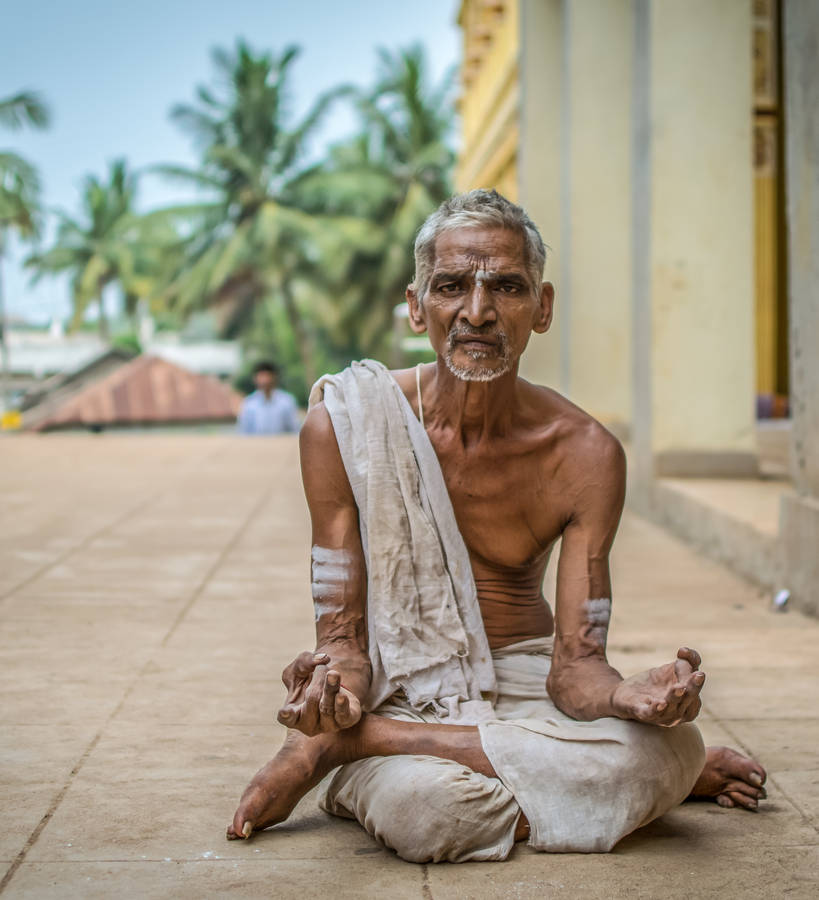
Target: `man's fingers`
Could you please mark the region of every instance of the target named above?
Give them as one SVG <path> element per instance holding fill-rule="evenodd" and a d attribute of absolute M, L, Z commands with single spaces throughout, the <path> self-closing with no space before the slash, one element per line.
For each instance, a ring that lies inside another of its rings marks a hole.
<path fill-rule="evenodd" d="M 319 704 L 319 711 L 322 717 L 327 716 L 333 717 L 335 712 L 336 698 L 339 691 L 340 679 L 339 673 L 333 670 L 328 670 L 326 677 L 324 687 Z"/>
<path fill-rule="evenodd" d="M 698 669 L 701 663 L 701 656 L 697 651 L 686 647 L 680 647 L 677 653 L 677 658 L 688 661 L 694 670 Z"/>
<path fill-rule="evenodd" d="M 312 734 L 319 730 L 320 704 L 325 687 L 327 672 L 326 666 L 318 663 L 314 669 L 310 684 L 306 692 L 302 713 L 302 718 L 309 731 L 304 732 Z"/>
<path fill-rule="evenodd" d="M 291 728 L 295 727 L 299 720 L 299 711 L 297 706 L 288 704 L 280 709 L 277 714 L 277 719 L 279 723 L 287 727 Z"/>
<path fill-rule="evenodd" d="M 300 685 L 294 684 L 294 682 L 304 682 L 310 678 L 315 667 L 320 664 L 329 662 L 329 657 L 325 654 L 319 654 L 309 651 L 303 651 L 282 671 L 282 681 L 290 693 L 299 689 Z"/>
<path fill-rule="evenodd" d="M 301 677 L 309 677 L 316 667 L 329 661 L 329 657 L 325 654 L 317 654 L 309 651 L 305 651 L 298 656 L 294 662 L 295 672 Z"/>

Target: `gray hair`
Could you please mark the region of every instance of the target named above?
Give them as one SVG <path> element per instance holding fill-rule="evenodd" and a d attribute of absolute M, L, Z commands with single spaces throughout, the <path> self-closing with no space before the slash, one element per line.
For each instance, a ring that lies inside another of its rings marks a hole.
<path fill-rule="evenodd" d="M 445 201 L 426 220 L 418 232 L 414 246 L 415 264 L 415 273 L 412 285 L 421 303 L 427 293 L 435 259 L 435 246 L 438 236 L 444 232 L 458 228 L 491 227 L 516 231 L 524 237 L 525 266 L 535 289 L 541 284 L 546 256 L 546 249 L 538 229 L 523 209 L 493 190 L 476 189 L 469 192 L 455 195 Z"/>

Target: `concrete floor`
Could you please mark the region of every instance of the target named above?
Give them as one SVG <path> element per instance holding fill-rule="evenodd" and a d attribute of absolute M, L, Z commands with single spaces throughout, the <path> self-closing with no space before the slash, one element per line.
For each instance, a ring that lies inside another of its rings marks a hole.
<path fill-rule="evenodd" d="M 708 677 L 701 723 L 707 742 L 727 743 L 757 756 L 769 771 L 769 800 L 758 814 L 688 803 L 623 841 L 610 855 L 544 855 L 519 846 L 507 863 L 421 866 L 405 863 L 373 841 L 355 823 L 328 818 L 308 795 L 291 821 L 246 843 L 224 841 L 224 830 L 248 776 L 275 751 L 284 733 L 273 717 L 283 693 L 278 674 L 297 651 L 313 646 L 308 576 L 309 527 L 300 486 L 294 438 L 244 439 L 220 436 L 77 436 L 8 437 L 0 441 L 0 503 L 3 541 L 0 547 L 1 800 L 7 826 L 0 837 L 1 893 L 10 898 L 173 898 L 230 897 L 536 898 L 817 897 L 819 890 L 819 623 L 794 612 L 775 615 L 759 592 L 632 514 L 625 516 L 614 555 L 615 611 L 610 638 L 610 659 L 626 674 L 671 658 L 681 642 L 701 649 Z"/>

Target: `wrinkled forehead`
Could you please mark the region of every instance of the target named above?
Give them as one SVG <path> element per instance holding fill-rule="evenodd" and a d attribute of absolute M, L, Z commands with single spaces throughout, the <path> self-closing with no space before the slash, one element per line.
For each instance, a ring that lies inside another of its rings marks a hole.
<path fill-rule="evenodd" d="M 525 272 L 527 260 L 524 238 L 520 233 L 507 229 L 479 227 L 460 227 L 442 232 L 436 239 L 435 252 L 434 271 L 469 269 L 473 271 L 507 271 L 512 270 Z"/>

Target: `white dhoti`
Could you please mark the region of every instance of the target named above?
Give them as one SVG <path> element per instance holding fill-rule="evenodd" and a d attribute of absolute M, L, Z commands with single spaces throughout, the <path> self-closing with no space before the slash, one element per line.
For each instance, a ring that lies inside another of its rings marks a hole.
<path fill-rule="evenodd" d="M 479 724 L 482 746 L 499 778 L 486 777 L 456 762 L 435 757 L 403 755 L 371 758 L 340 767 L 325 786 L 319 803 L 328 813 L 356 819 L 371 835 L 410 862 L 504 860 L 510 853 L 519 816 L 523 811 L 530 825 L 529 845 L 538 850 L 556 852 L 606 852 L 629 833 L 666 812 L 688 796 L 703 767 L 706 755 L 699 731 L 692 723 L 666 728 L 609 718 L 580 723 L 561 713 L 547 696 L 545 686 L 551 659 L 551 638 L 516 644 L 493 653 L 499 693 L 494 705 L 497 719 Z M 397 698 L 390 698 L 375 714 L 411 721 L 444 722 L 429 711 L 419 712 Z"/>
<path fill-rule="evenodd" d="M 483 749 L 498 777 L 486 777 L 450 760 L 404 755 L 367 759 L 340 767 L 327 781 L 320 802 L 327 812 L 356 819 L 375 837 L 409 861 L 503 860 L 512 849 L 516 825 L 522 811 L 530 824 L 530 846 L 543 851 L 606 852 L 623 837 L 681 802 L 690 792 L 703 767 L 706 754 L 697 728 L 688 724 L 669 729 L 610 718 L 578 723 L 558 710 L 545 692 L 553 639 L 525 641 L 490 654 L 465 545 L 458 529 L 434 449 L 400 389 L 382 365 L 366 360 L 335 376 L 324 376 L 312 390 L 311 404 L 324 399 L 356 502 L 368 574 L 367 621 L 373 679 L 363 707 L 379 715 L 411 721 L 478 725 Z"/>

